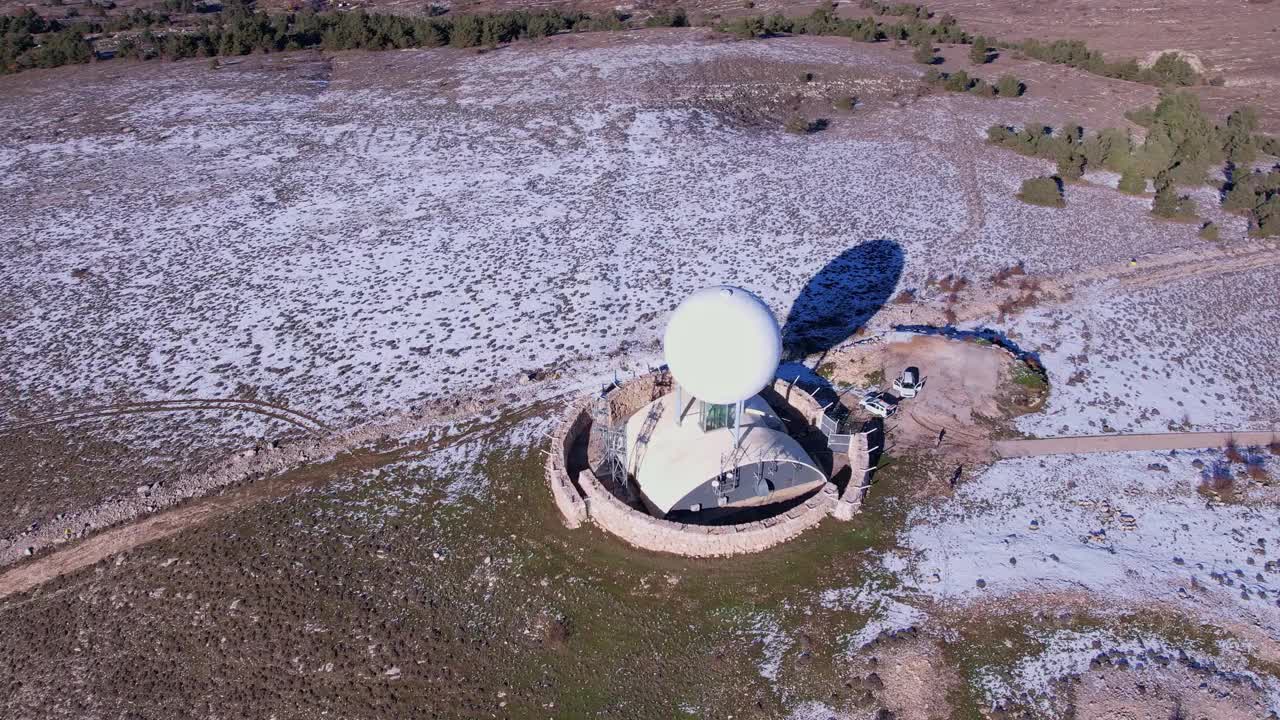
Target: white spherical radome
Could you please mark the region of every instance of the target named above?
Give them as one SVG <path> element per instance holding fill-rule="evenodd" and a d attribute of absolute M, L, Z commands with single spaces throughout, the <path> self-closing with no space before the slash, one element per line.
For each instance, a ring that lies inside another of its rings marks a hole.
<path fill-rule="evenodd" d="M 777 321 L 769 307 L 758 297 L 746 290 L 731 286 L 713 286 L 694 292 L 678 306 L 668 322 L 664 337 L 664 354 L 670 373 L 686 392 L 703 401 L 719 404 L 728 404 L 747 399 L 756 394 L 774 379 L 781 356 L 781 334 Z"/>

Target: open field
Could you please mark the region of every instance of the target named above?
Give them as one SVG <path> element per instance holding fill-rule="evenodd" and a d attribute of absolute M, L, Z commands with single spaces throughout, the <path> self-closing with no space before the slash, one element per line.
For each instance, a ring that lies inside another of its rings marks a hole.
<path fill-rule="evenodd" d="M 1260 718 L 1280 711 L 1280 587 L 1276 587 L 1277 459 L 1266 449 L 1061 456 L 990 461 L 992 438 L 1128 432 L 1270 430 L 1280 426 L 1280 393 L 1269 379 L 1280 327 L 1278 250 L 1198 193 L 1225 238 L 1219 245 L 1197 238 L 1197 226 L 1152 218 L 1149 198 L 1117 194 L 1113 173 L 1088 173 L 1061 210 L 1016 200 L 1020 182 L 1053 166 L 984 145 L 989 124 L 1122 125 L 1124 111 L 1153 101 L 1156 89 L 1007 57 L 988 68 L 993 77 L 1014 67 L 1030 89 L 1024 98 L 984 98 L 928 88 L 908 49 L 807 36 L 737 42 L 696 28 L 562 36 L 480 52 L 454 49 L 254 55 L 222 64 L 115 61 L 0 78 L 0 465 L 0 716 L 17 718 L 200 717 L 553 717 L 922 718 L 1171 716 Z M 920 356 L 935 361 L 938 397 L 921 397 L 914 426 L 895 427 L 865 513 L 754 557 L 695 561 L 638 552 L 593 527 L 564 530 L 541 479 L 543 436 L 565 401 L 661 361 L 660 333 L 671 308 L 690 291 L 719 281 L 744 285 L 769 302 L 816 373 L 868 386 Z M 843 344 L 860 326 L 868 338 L 900 323 L 995 329 L 1043 363 L 1048 384 L 988 348 L 932 336 L 881 351 Z M 816 133 L 783 132 L 795 113 L 828 121 Z M 955 423 L 952 445 L 927 442 L 939 424 Z M 1022 276 L 991 281 L 1017 262 Z M 1010 412 L 1011 396 L 1036 403 Z"/>

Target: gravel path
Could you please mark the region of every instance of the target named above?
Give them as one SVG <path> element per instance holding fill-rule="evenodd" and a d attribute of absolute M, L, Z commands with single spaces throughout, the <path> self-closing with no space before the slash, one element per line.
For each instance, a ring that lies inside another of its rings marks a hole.
<path fill-rule="evenodd" d="M 993 443 L 997 457 L 1006 458 L 1062 454 L 1208 448 L 1223 447 L 1232 441 L 1239 446 L 1263 446 L 1280 439 L 1280 431 L 1262 431 L 1258 432 L 1199 432 L 1082 436 L 1017 440 L 1004 440 Z"/>

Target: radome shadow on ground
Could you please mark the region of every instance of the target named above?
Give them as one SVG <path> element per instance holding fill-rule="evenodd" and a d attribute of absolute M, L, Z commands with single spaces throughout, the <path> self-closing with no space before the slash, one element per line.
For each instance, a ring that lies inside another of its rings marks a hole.
<path fill-rule="evenodd" d="M 825 353 L 849 338 L 889 301 L 902 274 L 906 253 L 898 243 L 887 239 L 878 239 L 849 248 L 834 258 L 809 280 L 797 296 L 782 328 L 782 339 L 785 359 L 799 359 L 815 353 Z"/>

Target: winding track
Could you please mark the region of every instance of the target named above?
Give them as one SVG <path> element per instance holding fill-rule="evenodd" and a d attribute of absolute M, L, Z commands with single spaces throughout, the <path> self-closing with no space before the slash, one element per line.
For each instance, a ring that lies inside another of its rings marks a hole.
<path fill-rule="evenodd" d="M 456 417 L 424 416 L 399 427 L 392 434 L 401 436 L 432 428 L 445 427 L 444 433 L 408 444 L 378 450 L 370 437 L 383 436 L 382 428 L 372 425 L 363 432 L 356 430 L 321 441 L 325 458 L 318 462 L 300 464 L 276 475 L 217 494 L 210 494 L 122 525 L 105 529 L 67 546 L 0 570 L 0 600 L 28 591 L 60 576 L 78 571 L 106 558 L 175 534 L 187 528 L 248 507 L 260 501 L 284 497 L 304 487 L 325 482 L 337 472 L 367 470 L 410 457 L 423 457 L 461 442 L 493 437 L 514 423 L 543 414 L 563 397 L 531 402 L 492 421 L 458 428 L 451 426 Z"/>
<path fill-rule="evenodd" d="M 285 422 L 315 435 L 326 432 L 330 429 L 315 417 L 281 406 L 257 400 L 227 399 L 181 399 L 117 404 L 55 414 L 0 424 L 0 432 L 11 432 L 45 425 L 88 420 L 134 414 L 195 411 L 249 412 Z"/>
<path fill-rule="evenodd" d="M 1280 439 L 1280 431 L 1252 431 L 1248 432 L 1195 432 L 1082 436 L 1008 440 L 996 441 L 993 448 L 999 458 L 1027 457 L 1060 454 L 1214 448 L 1224 447 L 1231 442 L 1241 447 L 1252 446 L 1265 446 Z"/>

